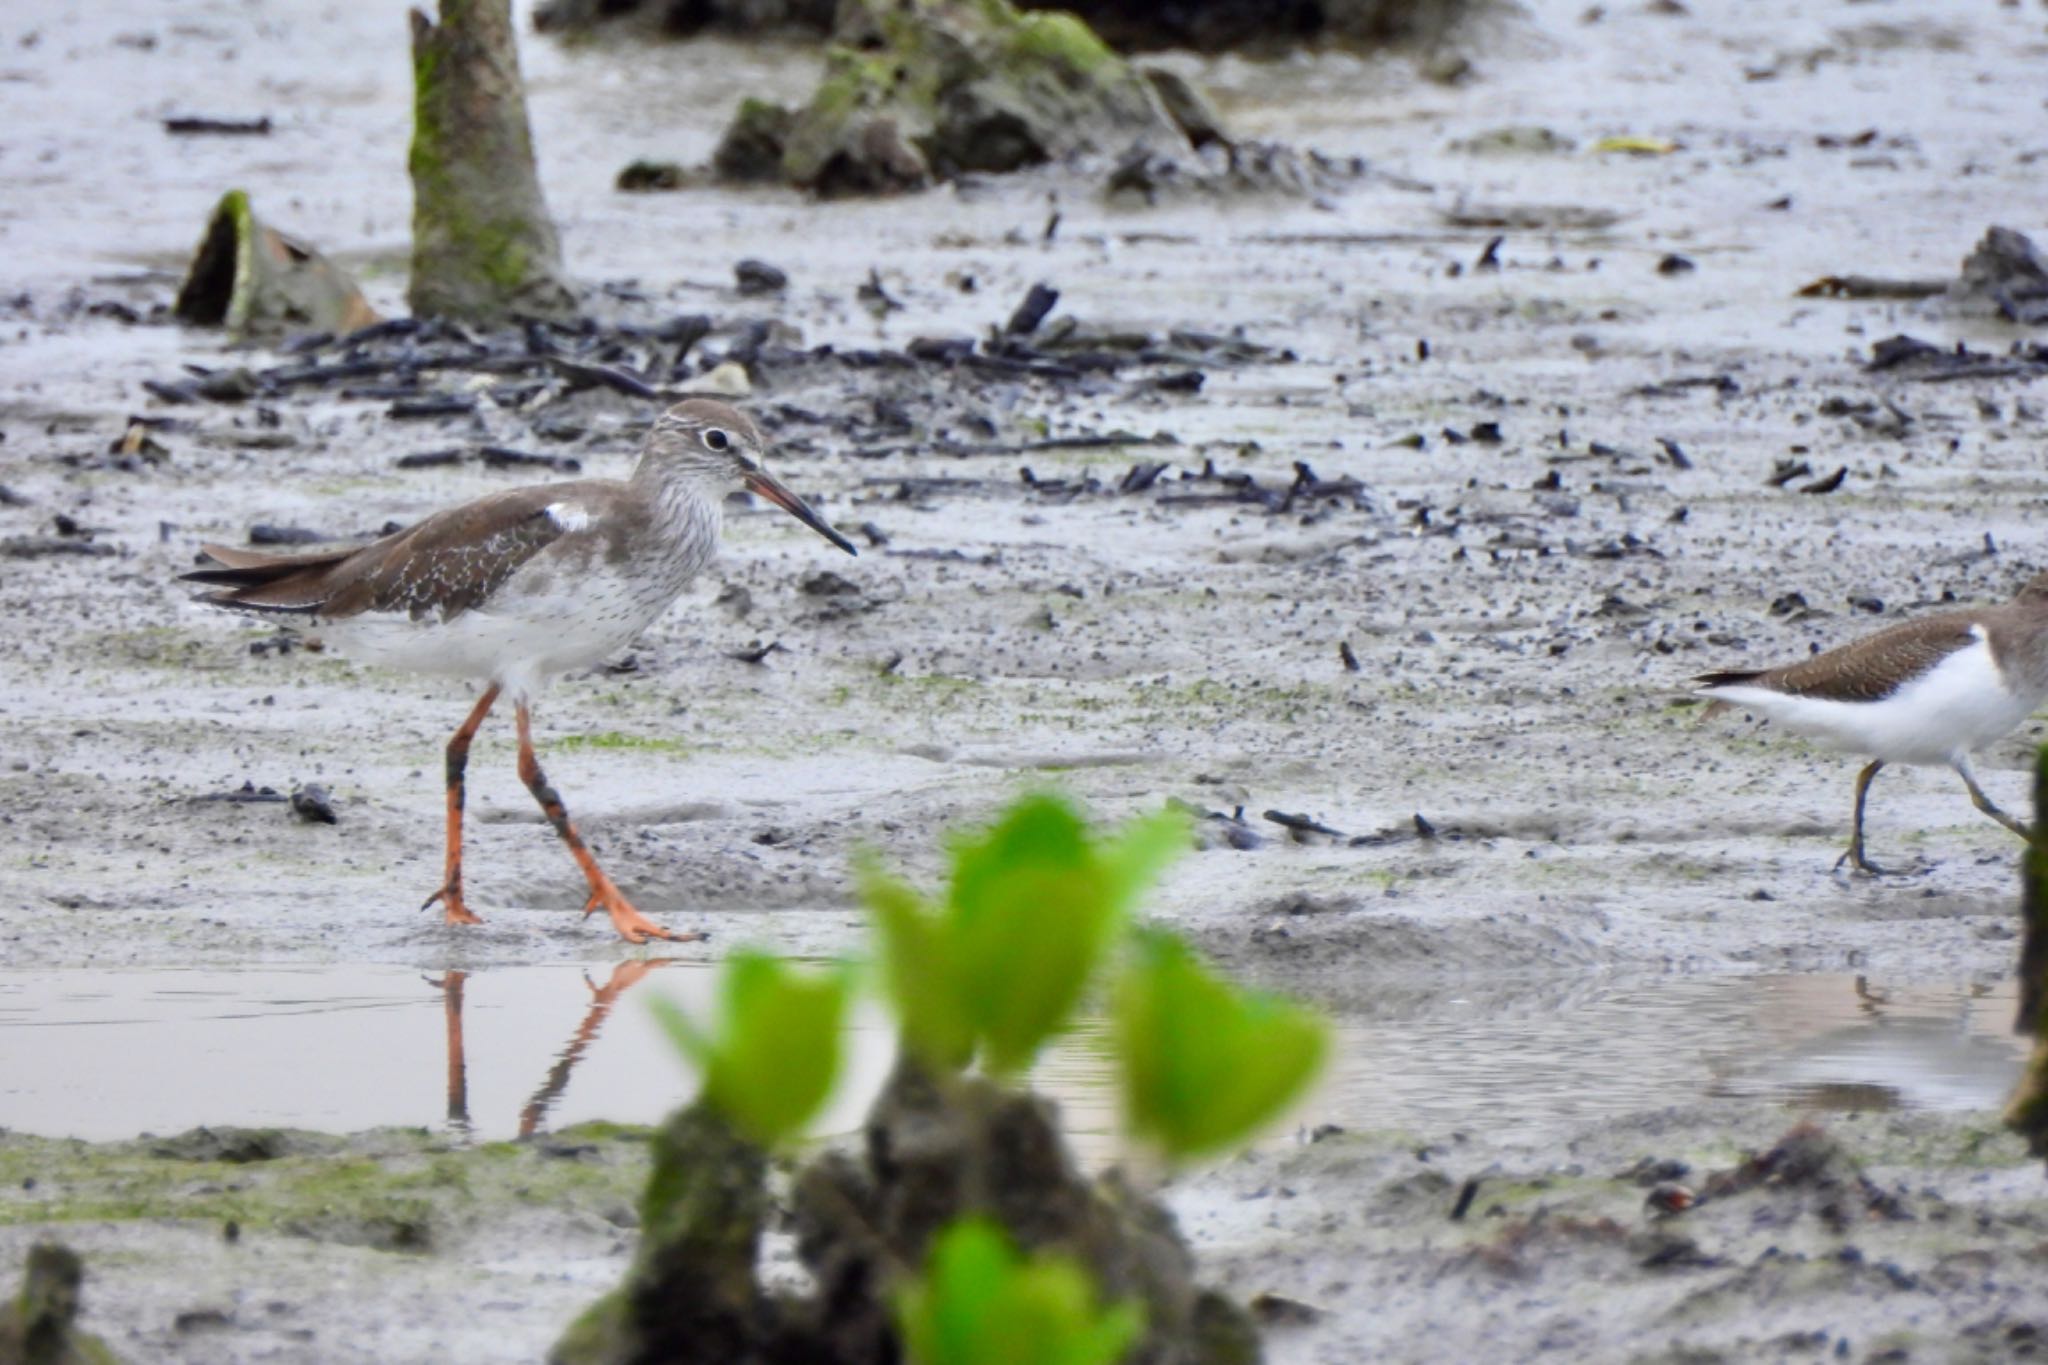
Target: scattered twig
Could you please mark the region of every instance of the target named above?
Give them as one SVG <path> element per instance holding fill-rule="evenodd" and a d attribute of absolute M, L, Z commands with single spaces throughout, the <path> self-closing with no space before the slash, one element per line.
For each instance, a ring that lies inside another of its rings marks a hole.
<path fill-rule="evenodd" d="M 267 136 L 272 130 L 272 120 L 267 116 L 251 119 L 232 119 L 202 116 L 174 116 L 163 119 L 163 129 L 168 134 L 185 136 L 200 135 Z"/>

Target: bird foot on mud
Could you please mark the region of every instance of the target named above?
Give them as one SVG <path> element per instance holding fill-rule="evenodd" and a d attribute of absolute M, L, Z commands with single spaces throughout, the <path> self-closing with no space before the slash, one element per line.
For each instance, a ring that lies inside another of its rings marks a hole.
<path fill-rule="evenodd" d="M 663 928 L 643 915 L 608 880 L 594 887 L 584 909 L 585 917 L 601 909 L 607 912 L 616 931 L 629 943 L 640 944 L 656 939 L 679 943 L 701 941 L 709 937 L 701 932 L 679 933 Z"/>

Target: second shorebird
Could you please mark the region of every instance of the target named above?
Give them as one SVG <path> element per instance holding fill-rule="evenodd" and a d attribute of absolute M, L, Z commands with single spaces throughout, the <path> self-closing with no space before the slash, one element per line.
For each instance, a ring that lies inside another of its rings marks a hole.
<path fill-rule="evenodd" d="M 603 908 L 620 935 L 631 942 L 702 937 L 669 932 L 639 913 L 598 865 L 538 765 L 530 733 L 530 698 L 555 674 L 596 663 L 627 644 L 664 612 L 716 553 L 725 495 L 744 489 L 777 504 L 851 555 L 856 548 L 762 466 L 765 439 L 748 417 L 724 403 L 691 399 L 669 409 L 651 427 L 629 480 L 581 480 L 509 489 L 462 504 L 359 549 L 279 557 L 216 545 L 201 547 L 213 566 L 183 576 L 218 588 L 201 599 L 214 605 L 289 617 L 317 626 L 326 642 L 365 661 L 483 681 L 486 688 L 446 748 L 446 857 L 443 883 L 425 903 L 441 902 L 448 923 L 479 924 L 461 889 L 464 777 L 470 741 L 501 692 L 511 692 L 516 706 L 519 773 L 585 874 L 590 889 L 585 914 Z"/>
<path fill-rule="evenodd" d="M 1994 606 L 1947 611 L 1908 621 L 1794 664 L 1765 670 L 1712 672 L 1696 679 L 1699 694 L 1746 709 L 1835 749 L 1871 757 L 1857 778 L 1851 843 L 1840 859 L 1869 874 L 1883 873 L 1864 853 L 1863 820 L 1869 784 L 1886 763 L 1951 766 L 1962 779 L 1976 807 L 2023 838 L 2031 838 L 2028 827 L 1992 802 L 1975 779 L 1967 755 L 2006 736 L 2048 699 L 2048 572 L 2031 578 L 2009 602 Z"/>

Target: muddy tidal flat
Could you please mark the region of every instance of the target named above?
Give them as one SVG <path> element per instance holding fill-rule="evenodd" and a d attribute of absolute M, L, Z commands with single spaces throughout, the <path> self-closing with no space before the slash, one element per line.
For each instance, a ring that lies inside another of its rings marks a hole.
<path fill-rule="evenodd" d="M 1110 819 L 1185 802 L 1202 834 L 1151 912 L 1243 978 L 1319 1001 L 1338 1018 L 1345 1056 L 1288 1128 L 1243 1157 L 1177 1178 L 1170 1201 L 1208 1276 L 1262 1304 L 1269 1358 L 2008 1361 L 2048 1350 L 2048 1186 L 1998 1122 L 2015 951 L 2018 846 L 1946 772 L 1889 768 L 1874 784 L 1870 855 L 1897 875 L 1837 871 L 1858 762 L 1680 702 L 1695 673 L 1785 662 L 1943 604 L 2001 600 L 2048 560 L 2048 370 L 2039 333 L 1940 298 L 1801 296 L 1823 277 L 1946 280 L 1994 224 L 2047 240 L 2040 6 L 1689 1 L 1685 6 L 1541 3 L 1481 18 L 1462 39 L 1469 75 L 1433 82 L 1409 58 L 1163 59 L 1209 92 L 1239 134 L 1364 160 L 1366 173 L 1323 196 L 1106 198 L 1078 169 L 820 205 L 789 192 L 622 193 L 613 176 L 639 157 L 700 163 L 748 93 L 794 98 L 818 73 L 816 50 L 720 41 L 656 48 L 525 37 L 541 175 L 588 312 L 686 389 L 722 359 L 748 374 L 779 473 L 862 546 L 852 561 L 765 506 L 729 509 L 725 552 L 662 621 L 607 667 L 569 677 L 537 707 L 548 771 L 611 874 L 649 916 L 711 936 L 635 991 L 695 990 L 727 949 L 746 944 L 812 958 L 860 951 L 848 862 L 869 847 L 918 878 L 935 876 L 941 833 L 1051 784 Z M 442 747 L 474 697 L 466 685 L 377 671 L 196 605 L 177 581 L 203 540 L 246 544 L 253 527 L 348 539 L 553 470 L 619 476 L 652 413 L 604 386 L 529 384 L 454 363 L 414 375 L 414 393 L 274 373 L 335 352 L 233 348 L 167 319 L 213 202 L 229 187 L 318 245 L 403 314 L 410 81 L 403 14 L 376 7 L 100 4 L 0 19 L 0 1281 L 55 1235 L 85 1258 L 85 1324 L 135 1361 L 531 1361 L 619 1275 L 631 1247 L 644 1134 L 688 1075 L 652 1047 L 637 997 L 603 994 L 648 957 L 583 920 L 581 879 L 518 781 L 508 720 L 483 730 L 470 761 L 469 897 L 487 923 L 458 933 L 418 908 L 438 882 Z M 1059 291 L 1046 334 L 1073 344 L 1010 366 L 961 362 L 1038 282 Z M 1047 1079 L 1098 1161 L 1122 1155 L 1085 1045 Z M 1977 763 L 1991 794 L 2014 809 L 2045 726 L 2031 721 Z M 269 118 L 263 136 L 174 136 L 163 120 Z M 466 1006 L 472 1089 L 456 1101 L 449 1020 Z M 780 292 L 743 295 L 734 266 L 753 257 L 787 274 Z M 317 784 L 334 824 L 297 817 L 289 796 Z"/>

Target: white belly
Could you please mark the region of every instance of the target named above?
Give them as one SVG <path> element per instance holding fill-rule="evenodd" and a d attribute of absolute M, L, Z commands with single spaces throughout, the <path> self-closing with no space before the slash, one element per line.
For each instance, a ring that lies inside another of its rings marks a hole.
<path fill-rule="evenodd" d="M 1980 636 L 1973 644 L 1948 654 L 1937 665 L 1880 702 L 1849 702 L 1789 695 L 1752 685 L 1736 684 L 1700 689 L 1704 694 L 1750 710 L 1791 731 L 1836 749 L 1902 764 L 1944 764 L 2004 737 L 2025 720 L 2041 702 L 2040 696 L 2012 692 L 1995 665 L 1987 642 Z"/>
<path fill-rule="evenodd" d="M 645 582 L 629 583 L 602 573 L 572 578 L 557 574 L 542 592 L 501 591 L 487 603 L 444 620 L 374 613 L 318 624 L 319 635 L 343 654 L 367 663 L 425 673 L 493 681 L 516 696 L 532 695 L 559 673 L 596 664 L 630 643 L 665 610 L 676 594 L 651 592 Z"/>

